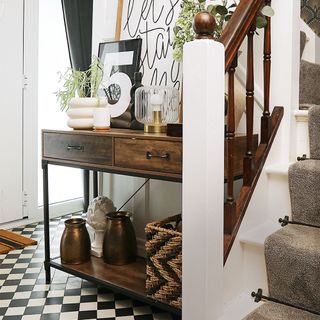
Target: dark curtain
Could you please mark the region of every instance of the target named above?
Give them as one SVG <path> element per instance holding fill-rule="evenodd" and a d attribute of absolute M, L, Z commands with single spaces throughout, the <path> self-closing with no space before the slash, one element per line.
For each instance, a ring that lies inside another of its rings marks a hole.
<path fill-rule="evenodd" d="M 93 5 L 93 0 L 61 0 L 65 25 L 71 65 L 74 69 L 82 71 L 87 70 L 89 67 L 91 62 L 92 48 L 92 27 Z"/>
<path fill-rule="evenodd" d="M 71 65 L 73 69 L 83 71 L 87 70 L 91 64 L 92 48 L 92 28 L 93 6 L 93 0 L 61 0 L 68 46 Z M 84 169 L 84 207 L 83 211 L 86 212 L 89 204 L 89 171 Z M 88 89 L 88 96 L 90 96 L 90 92 Z"/>

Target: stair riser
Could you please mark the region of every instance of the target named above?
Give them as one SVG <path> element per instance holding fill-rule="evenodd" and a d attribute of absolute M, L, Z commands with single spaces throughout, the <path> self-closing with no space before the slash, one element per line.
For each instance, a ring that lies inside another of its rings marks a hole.
<path fill-rule="evenodd" d="M 250 245 L 243 245 L 244 249 L 244 266 L 245 274 L 244 272 L 245 286 L 248 293 L 252 291 L 252 288 L 258 288 L 256 287 L 262 288 L 264 292 L 268 293 L 267 275 L 266 270 L 266 266 L 264 252 L 263 248 L 258 246 Z"/>
<path fill-rule="evenodd" d="M 301 156 L 305 153 L 309 158 L 310 152 L 309 143 L 308 124 L 308 119 L 303 119 L 305 120 L 297 120 L 296 127 L 296 157 Z"/>

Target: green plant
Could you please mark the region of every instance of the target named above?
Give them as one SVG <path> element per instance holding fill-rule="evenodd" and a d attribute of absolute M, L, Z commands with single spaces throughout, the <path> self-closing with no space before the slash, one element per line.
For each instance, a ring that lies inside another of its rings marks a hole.
<path fill-rule="evenodd" d="M 174 31 L 173 48 L 173 58 L 178 61 L 182 61 L 183 55 L 183 47 L 184 43 L 194 40 L 195 36 L 192 25 L 194 16 L 198 13 L 205 10 L 211 13 L 215 17 L 216 25 L 213 35 L 217 41 L 220 37 L 225 25 L 231 18 L 237 6 L 237 2 L 234 0 L 222 0 L 222 4 L 218 5 L 209 4 L 206 9 L 205 4 L 206 0 L 182 0 L 181 9 L 180 13 L 173 30 Z M 267 23 L 266 17 L 270 17 L 274 15 L 274 10 L 268 5 L 262 7 L 256 19 L 256 28 L 264 28 Z"/>
<path fill-rule="evenodd" d="M 195 37 L 195 33 L 192 26 L 194 16 L 198 13 L 205 10 L 205 1 L 199 0 L 182 0 L 181 9 L 179 16 L 173 29 L 174 33 L 173 48 L 173 58 L 178 61 L 182 61 L 183 51 L 183 47 L 184 43 L 192 41 Z"/>
<path fill-rule="evenodd" d="M 61 87 L 56 93 L 57 100 L 60 104 L 62 110 L 67 110 L 70 100 L 77 95 L 80 97 L 86 97 L 90 94 L 91 97 L 96 97 L 99 88 L 103 77 L 103 67 L 101 61 L 97 56 L 93 56 L 91 65 L 88 70 L 84 71 L 75 70 L 69 67 L 63 75 L 60 71 L 59 74 L 59 83 L 63 83 Z"/>

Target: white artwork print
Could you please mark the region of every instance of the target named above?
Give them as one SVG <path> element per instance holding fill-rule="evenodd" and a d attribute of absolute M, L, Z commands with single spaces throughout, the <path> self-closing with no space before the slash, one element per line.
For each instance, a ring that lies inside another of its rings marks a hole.
<path fill-rule="evenodd" d="M 123 52 L 118 52 L 108 53 L 107 56 L 106 60 L 104 63 L 104 71 L 103 82 L 102 84 L 106 87 L 111 84 L 110 81 L 110 76 L 113 66 L 118 66 L 131 65 L 133 64 L 133 60 L 134 52 L 132 51 L 127 51 Z"/>
<path fill-rule="evenodd" d="M 122 40 L 138 38 L 142 38 L 141 66 L 140 71 L 144 74 L 143 81 L 143 85 L 164 85 L 173 86 L 179 89 L 181 85 L 181 80 L 182 68 L 181 64 L 173 60 L 172 56 L 173 48 L 173 29 L 181 8 L 180 6 L 181 0 L 124 0 L 122 19 L 122 29 L 121 38 Z"/>
<path fill-rule="evenodd" d="M 102 82 L 102 86 L 106 88 L 114 84 L 119 86 L 121 90 L 121 94 L 119 100 L 114 104 L 109 104 L 110 114 L 112 118 L 118 117 L 126 111 L 130 102 L 130 91 L 132 84 L 130 79 L 128 75 L 122 72 L 117 72 L 110 76 L 113 66 L 117 66 L 132 65 L 133 61 L 134 51 L 128 51 L 124 52 L 107 53 L 107 58 L 104 64 L 104 74 Z"/>
<path fill-rule="evenodd" d="M 114 84 L 118 85 L 121 89 L 121 94 L 119 100 L 114 104 L 110 104 L 108 105 L 110 110 L 110 116 L 113 118 L 117 117 L 124 113 L 128 107 L 131 98 L 130 95 L 130 90 L 132 86 L 131 80 L 130 79 L 127 74 L 126 74 L 122 72 L 115 72 L 110 78 L 110 84 Z"/>

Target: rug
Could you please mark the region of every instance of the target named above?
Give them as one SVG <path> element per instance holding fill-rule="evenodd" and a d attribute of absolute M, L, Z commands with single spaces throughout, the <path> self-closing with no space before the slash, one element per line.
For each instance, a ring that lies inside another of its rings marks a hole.
<path fill-rule="evenodd" d="M 37 241 L 20 235 L 10 231 L 4 230 L 0 230 L 0 254 L 5 254 L 12 250 L 21 249 L 27 246 L 36 245 Z"/>

